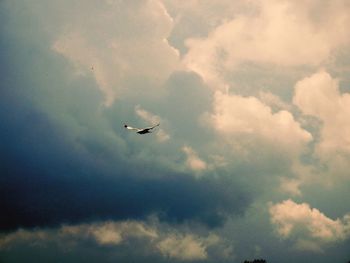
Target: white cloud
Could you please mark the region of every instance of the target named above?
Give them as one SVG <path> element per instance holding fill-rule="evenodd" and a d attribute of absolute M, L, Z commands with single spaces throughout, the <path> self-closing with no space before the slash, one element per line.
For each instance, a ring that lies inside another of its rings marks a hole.
<path fill-rule="evenodd" d="M 137 246 L 145 246 L 152 253 L 171 258 L 183 261 L 202 260 L 211 256 L 208 251 L 209 247 L 213 253 L 221 254 L 225 257 L 232 257 L 232 246 L 215 234 L 211 233 L 207 235 L 198 235 L 190 230 L 177 228 L 167 225 L 160 225 L 159 222 L 127 221 L 116 222 L 114 221 L 105 221 L 107 222 L 73 225 L 64 225 L 58 228 L 28 230 L 20 229 L 14 232 L 0 236 L 0 251 L 12 247 L 23 244 L 31 246 L 40 245 L 44 245 L 48 243 L 55 244 L 64 249 L 71 249 L 71 247 L 87 240 L 94 240 L 98 246 L 118 246 L 122 244 L 130 246 L 134 246 L 136 241 Z M 139 247 L 133 247 L 134 250 Z"/>
<path fill-rule="evenodd" d="M 157 236 L 156 230 L 149 226 L 141 222 L 133 221 L 116 222 L 110 221 L 105 222 L 93 224 L 69 225 L 65 225 L 60 228 L 59 232 L 61 236 L 70 236 L 76 238 L 81 238 L 88 237 L 92 238 L 100 245 L 118 245 L 132 237 L 152 239 L 156 238 Z"/>
<path fill-rule="evenodd" d="M 131 238 L 146 239 L 150 241 L 154 240 L 158 238 L 157 229 L 142 222 L 132 221 L 115 222 L 111 221 L 107 221 L 102 223 L 85 224 L 75 225 L 64 225 L 56 229 L 49 229 L 43 230 L 39 229 L 35 230 L 28 230 L 20 229 L 12 233 L 5 235 L 0 238 L 0 249 L 13 245 L 20 242 L 27 242 L 32 243 L 53 241 L 64 245 L 67 240 L 76 241 L 87 239 L 91 239 L 95 240 L 97 244 L 102 246 L 109 245 L 119 245 Z"/>
<path fill-rule="evenodd" d="M 317 209 L 311 207 L 306 203 L 298 204 L 289 199 L 282 202 L 270 206 L 269 213 L 270 211 L 271 221 L 277 231 L 278 235 L 285 239 L 289 239 L 294 240 L 297 249 L 316 251 L 322 251 L 322 246 L 344 240 L 350 236 L 350 214 L 344 216 L 343 219 L 338 219 L 334 220 L 327 217 Z"/>
<path fill-rule="evenodd" d="M 143 222 L 131 221 L 115 222 L 111 221 L 107 221 L 102 223 L 85 224 L 75 225 L 64 225 L 57 229 L 48 229 L 44 230 L 40 229 L 34 230 L 28 230 L 20 229 L 10 234 L 4 235 L 0 238 L 0 249 L 10 246 L 19 242 L 27 242 L 32 243 L 52 241 L 64 244 L 65 240 L 73 240 L 92 239 L 96 241 L 96 243 L 102 246 L 107 245 L 118 245 L 131 238 L 145 238 L 152 241 L 158 237 L 157 230 L 151 226 L 149 226 Z"/>
<path fill-rule="evenodd" d="M 207 258 L 206 247 L 204 244 L 203 240 L 192 235 L 172 235 L 159 242 L 157 246 L 161 253 L 169 257 L 182 260 L 202 260 Z"/>
<path fill-rule="evenodd" d="M 338 107 L 343 105 L 337 102 L 340 97 L 338 86 L 338 81 L 332 78 L 328 73 L 324 71 L 319 72 L 314 74 L 310 77 L 305 78 L 301 80 L 296 84 L 295 89 L 295 95 L 293 101 L 302 111 L 305 114 L 316 116 L 329 121 L 330 118 L 335 116 L 335 112 L 339 111 Z"/>
<path fill-rule="evenodd" d="M 253 143 L 252 147 L 255 147 L 252 139 L 264 142 L 271 146 L 275 145 L 279 149 L 294 156 L 298 156 L 302 151 L 306 144 L 311 141 L 312 137 L 310 133 L 300 127 L 300 125 L 294 118 L 290 112 L 283 110 L 276 113 L 272 113 L 271 108 L 264 104 L 255 97 L 244 97 L 236 95 L 225 94 L 221 92 L 217 92 L 214 101 L 214 111 L 210 117 L 211 122 L 217 132 L 221 135 L 223 139 L 236 145 L 236 150 L 243 147 L 243 151 Z"/>
<path fill-rule="evenodd" d="M 183 146 L 182 150 L 187 156 L 186 165 L 191 169 L 198 172 L 207 169 L 207 163 L 200 159 L 197 154 L 191 147 L 187 146 Z"/>
<path fill-rule="evenodd" d="M 101 226 L 93 227 L 90 229 L 91 233 L 95 238 L 98 243 L 102 245 L 116 245 L 122 242 L 123 239 L 120 232 L 117 227 L 112 224 L 109 223 Z"/>
<path fill-rule="evenodd" d="M 224 21 L 205 37 L 201 38 L 190 38 L 186 41 L 189 50 L 185 57 L 184 62 L 188 68 L 198 73 L 208 82 L 221 83 L 226 73 L 232 71 L 239 63 L 246 62 L 281 65 L 283 66 L 318 65 L 328 59 L 334 50 L 341 47 L 350 41 L 347 26 L 350 22 L 349 12 L 350 7 L 345 0 L 327 1 L 327 9 L 322 1 L 284 1 L 272 0 L 266 1 L 260 0 L 254 2 L 250 1 L 253 12 L 248 12 L 244 9 L 241 13 L 228 20 Z"/>
<path fill-rule="evenodd" d="M 66 25 L 63 26 L 63 32 L 57 39 L 53 45 L 53 50 L 61 54 L 74 63 L 79 72 L 91 72 L 105 96 L 105 105 L 111 105 L 116 97 L 132 93 L 128 86 L 131 79 L 144 79 L 143 83 L 148 81 L 154 85 L 161 83 L 178 67 L 179 53 L 166 41 L 173 26 L 173 21 L 160 1 L 156 0 L 151 0 L 132 3 L 128 1 L 99 1 L 95 3 L 79 5 L 75 17 L 65 17 Z M 146 83 L 139 89 L 145 89 Z"/>
<path fill-rule="evenodd" d="M 320 141 L 317 145 L 315 150 L 318 157 L 329 165 L 334 171 L 341 171 L 346 174 L 348 170 L 348 158 L 350 155 L 350 121 L 349 117 L 350 113 L 350 93 L 340 93 L 338 80 L 333 78 L 326 71 L 321 71 L 299 81 L 295 86 L 295 94 L 293 100 L 294 104 L 298 106 L 304 114 L 314 116 L 321 120 L 322 124 L 320 131 Z"/>
<path fill-rule="evenodd" d="M 160 117 L 149 112 L 142 108 L 139 105 L 135 107 L 135 110 L 136 114 L 144 120 L 148 122 L 152 125 L 154 125 L 158 123 L 160 123 L 161 118 Z"/>

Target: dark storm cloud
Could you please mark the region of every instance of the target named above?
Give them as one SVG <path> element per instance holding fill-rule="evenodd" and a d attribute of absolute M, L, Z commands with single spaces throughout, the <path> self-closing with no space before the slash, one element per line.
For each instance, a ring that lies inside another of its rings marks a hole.
<path fill-rule="evenodd" d="M 185 220 L 197 220 L 211 226 L 215 226 L 221 223 L 225 215 L 232 212 L 241 212 L 247 201 L 243 193 L 231 192 L 230 184 L 213 179 L 196 180 L 192 177 L 187 175 L 169 175 L 155 179 L 139 178 L 129 174 L 127 168 L 122 168 L 114 174 L 103 175 L 99 169 L 88 164 L 88 160 L 81 160 L 68 152 L 72 149 L 57 149 L 54 144 L 62 143 L 50 134 L 49 138 L 41 137 L 39 141 L 48 147 L 44 156 L 35 148 L 38 142 L 34 140 L 28 142 L 24 145 L 19 145 L 12 140 L 8 140 L 11 146 L 6 146 L 8 155 L 3 160 L 1 168 L 1 203 L 0 208 L 2 212 L 0 226 L 2 230 L 8 230 L 20 227 L 48 226 L 64 223 L 75 223 L 85 221 L 113 219 L 141 219 L 152 213 L 160 213 L 161 219 L 173 222 L 181 222 Z M 33 157 L 9 150 L 27 147 L 27 152 Z M 22 135 L 17 132 L 16 137 Z"/>
<path fill-rule="evenodd" d="M 30 27 L 32 35 L 24 32 L 24 21 L 15 25 L 10 23 L 11 19 L 3 11 L 0 21 L 2 28 L 0 40 L 1 74 L 0 93 L 0 175 L 0 231 L 7 231 L 22 227 L 51 226 L 67 223 L 74 223 L 110 219 L 141 219 L 155 213 L 163 220 L 176 223 L 193 220 L 212 226 L 219 226 L 228 214 L 235 214 L 243 212 L 249 200 L 248 196 L 236 186 L 232 177 L 222 177 L 196 179 L 188 174 L 179 174 L 163 168 L 144 167 L 145 162 L 128 160 L 124 153 L 123 145 L 128 142 L 115 135 L 117 141 L 112 147 L 105 137 L 105 131 L 112 132 L 105 115 L 96 116 L 103 99 L 94 83 L 88 76 L 80 78 L 71 74 L 70 67 L 63 59 L 52 52 L 46 36 L 34 27 Z M 130 117 L 124 114 L 125 119 Z M 126 114 L 132 114 L 126 110 Z"/>
<path fill-rule="evenodd" d="M 222 185 L 213 185 L 210 181 L 196 182 L 187 177 L 171 177 L 164 180 L 143 180 L 126 177 L 113 179 L 94 175 L 80 176 L 71 171 L 68 175 L 59 175 L 50 177 L 38 170 L 32 170 L 26 166 L 26 170 L 5 168 L 9 175 L 2 179 L 2 202 L 0 208 L 4 212 L 1 217 L 1 229 L 6 230 L 18 227 L 28 227 L 53 225 L 61 223 L 73 223 L 90 220 L 107 219 L 113 219 L 142 218 L 153 212 L 162 212 L 162 219 L 179 222 L 188 219 L 194 219 L 213 226 L 218 225 L 227 212 L 241 210 L 246 201 L 241 199 L 242 195 L 236 193 L 232 194 L 222 194 Z M 239 200 L 234 201 L 232 197 Z"/>

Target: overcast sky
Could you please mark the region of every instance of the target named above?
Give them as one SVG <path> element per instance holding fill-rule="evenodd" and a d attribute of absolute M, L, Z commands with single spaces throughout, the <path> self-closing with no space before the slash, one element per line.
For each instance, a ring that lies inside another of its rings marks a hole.
<path fill-rule="evenodd" d="M 350 48 L 350 2 L 346 0 L 221 0 L 217 1 L 201 0 L 67 0 L 57 1 L 35 0 L 2 0 L 0 4 L 0 262 L 241 262 L 263 257 L 270 263 L 319 262 L 326 263 L 350 261 Z M 140 135 L 122 128 L 125 123 L 135 127 L 145 127 L 160 123 L 152 134 Z"/>

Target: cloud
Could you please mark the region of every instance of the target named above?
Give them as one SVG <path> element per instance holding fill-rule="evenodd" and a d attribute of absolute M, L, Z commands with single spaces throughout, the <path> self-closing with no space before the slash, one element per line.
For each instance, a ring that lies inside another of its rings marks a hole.
<path fill-rule="evenodd" d="M 190 261 L 195 260 L 202 260 L 207 258 L 206 250 L 202 240 L 198 239 L 191 235 L 181 236 L 174 236 L 174 235 L 165 239 L 158 243 L 158 248 L 163 254 L 172 258 L 176 258 L 182 260 Z"/>
<path fill-rule="evenodd" d="M 171 137 L 171 142 L 178 153 L 182 154 L 182 152 L 177 149 L 181 149 L 184 144 L 189 145 L 200 152 L 202 147 L 204 147 L 209 141 L 213 140 L 212 131 L 201 124 L 204 124 L 201 122 L 203 114 L 211 108 L 213 95 L 210 89 L 206 86 L 198 75 L 192 72 L 178 71 L 170 76 L 164 87 L 164 97 L 163 97 L 155 103 L 147 105 L 147 110 L 160 115 L 165 122 L 161 126 L 163 129 L 163 125 Z M 146 104 L 142 106 L 146 108 Z"/>
<path fill-rule="evenodd" d="M 259 94 L 259 98 L 261 101 L 263 103 L 267 105 L 272 109 L 277 110 L 282 110 L 291 111 L 291 105 L 290 105 L 282 100 L 281 98 L 274 94 L 268 91 L 260 91 Z"/>
<path fill-rule="evenodd" d="M 121 234 L 118 231 L 113 225 L 109 224 L 108 224 L 104 226 L 97 227 L 91 230 L 93 236 L 94 236 L 98 243 L 103 244 L 112 244 L 110 245 L 119 244 L 122 240 Z"/>
<path fill-rule="evenodd" d="M 80 238 L 92 237 L 100 246 L 118 245 L 132 238 L 143 239 L 145 238 L 151 240 L 157 238 L 157 234 L 156 230 L 142 222 L 132 221 L 126 221 L 118 222 L 109 221 L 101 223 L 84 224 L 78 225 L 64 225 L 58 230 L 59 236 L 70 236 L 74 238 Z"/>
<path fill-rule="evenodd" d="M 22 229 L 20 229 L 15 232 L 6 235 L 2 235 L 0 239 L 0 250 L 6 249 L 15 243 L 20 242 L 36 243 L 41 242 L 46 242 L 49 238 L 50 240 L 50 234 L 44 230 L 29 231 Z"/>
<path fill-rule="evenodd" d="M 283 110 L 273 113 L 270 107 L 264 104 L 255 97 L 244 97 L 237 95 L 225 94 L 221 92 L 217 92 L 214 99 L 213 112 L 210 117 L 211 124 L 218 134 L 220 134 L 224 139 L 232 144 L 238 150 L 241 148 L 243 152 L 250 149 L 249 143 L 253 139 L 264 142 L 271 147 L 273 144 L 278 145 L 278 149 L 293 156 L 298 156 L 302 151 L 306 144 L 312 140 L 311 134 L 302 128 L 290 112 Z"/>
<path fill-rule="evenodd" d="M 298 204 L 289 199 L 277 204 L 271 204 L 269 210 L 272 224 L 276 228 L 278 235 L 285 239 L 290 239 L 295 242 L 296 248 L 305 250 L 318 251 L 322 251 L 322 246 L 344 240 L 350 237 L 350 215 L 346 215 L 341 219 L 334 220 L 326 216 L 317 209 L 311 208 L 309 204 L 306 203 Z"/>
<path fill-rule="evenodd" d="M 322 123 L 320 130 L 320 139 L 316 146 L 315 153 L 324 162 L 330 166 L 330 169 L 336 173 L 345 174 L 348 166 L 346 160 L 350 155 L 350 142 L 348 138 L 350 134 L 350 122 L 348 117 L 350 113 L 350 93 L 341 93 L 339 90 L 339 81 L 333 78 L 330 74 L 325 71 L 320 71 L 299 81 L 295 86 L 295 93 L 293 99 L 293 103 L 299 107 L 303 114 L 313 116 L 319 119 Z"/>
<path fill-rule="evenodd" d="M 89 224 L 67 225 L 63 225 L 57 228 L 28 230 L 20 229 L 14 232 L 0 236 L 0 251 L 9 250 L 14 250 L 24 245 L 32 248 L 46 246 L 50 244 L 60 248 L 58 253 L 60 254 L 82 245 L 85 242 L 93 242 L 93 246 L 115 249 L 122 246 L 126 249 L 132 249 L 136 253 L 140 253 L 144 259 L 151 255 L 168 259 L 183 261 L 206 260 L 214 253 L 225 252 L 228 247 L 227 241 L 221 239 L 216 235 L 209 232 L 209 234 L 198 234 L 187 229 L 183 229 L 161 224 L 157 221 L 150 221 L 107 221 Z"/>
<path fill-rule="evenodd" d="M 323 180 L 324 166 L 333 167 L 327 173 L 335 179 L 341 170 L 348 176 L 348 159 L 346 126 L 347 78 L 344 74 L 349 58 L 337 55 L 334 62 L 342 71 L 327 62 L 347 41 L 348 36 L 342 39 L 343 24 L 348 24 L 348 8 L 343 5 L 344 1 L 303 1 L 296 3 L 289 1 L 191 1 L 181 4 L 176 1 L 126 1 L 64 0 L 50 3 L 40 0 L 33 2 L 0 1 L 0 55 L 1 61 L 0 106 L 0 211 L 0 225 L 1 261 L 27 262 L 29 258 L 38 258 L 42 261 L 85 262 L 168 262 L 191 261 L 220 262 L 233 261 L 242 262 L 254 255 L 277 262 L 305 260 L 306 251 L 327 251 L 327 256 L 309 254 L 308 261 L 346 261 L 348 256 L 348 218 L 333 219 L 307 206 L 305 214 L 295 218 L 305 201 L 321 205 L 330 216 L 347 214 L 347 203 L 338 201 L 349 195 L 345 182 L 331 189 L 320 189 L 314 179 Z M 265 202 L 271 201 L 275 209 L 287 194 L 297 196 L 301 203 L 287 206 L 276 220 L 277 237 L 272 234 Z M 122 125 L 127 121 L 139 128 L 160 121 L 155 133 L 145 137 L 126 132 Z M 297 30 L 301 41 L 311 41 L 306 49 L 286 32 L 274 31 L 279 21 L 293 35 Z M 310 71 L 325 65 L 331 77 L 311 76 Z M 293 225 L 284 242 L 280 242 L 279 231 L 286 225 Z M 301 80 L 296 86 L 294 104 L 291 100 L 295 80 Z M 327 141 L 335 144 L 333 148 L 320 146 Z M 232 90 L 217 92 L 220 84 Z M 310 74 L 311 82 L 300 78 Z M 318 39 L 320 46 L 314 49 L 313 45 Z M 289 250 L 291 242 L 296 250 Z M 287 215 L 288 209 L 296 212 Z M 208 83 L 210 78 L 218 83 Z M 325 103 L 327 98 L 335 101 Z"/>
<path fill-rule="evenodd" d="M 94 80 L 95 76 L 76 74 L 65 57 L 60 56 L 50 48 L 54 33 L 47 35 L 42 26 L 42 16 L 50 16 L 45 24 L 51 30 L 51 21 L 61 15 L 61 10 L 68 10 L 64 2 L 56 12 L 43 3 L 25 8 L 20 4 L 6 2 L 1 21 L 12 30 L 1 31 L 0 54 L 4 62 L 0 101 L 1 106 L 0 149 L 1 160 L 0 169 L 0 210 L 7 213 L 0 213 L 0 230 L 5 232 L 21 228 L 47 227 L 92 222 L 99 220 L 136 220 L 145 218 L 152 214 L 157 214 L 162 222 L 177 223 L 195 222 L 211 228 L 222 225 L 229 216 L 243 213 L 251 198 L 233 178 L 222 177 L 197 179 L 190 175 L 192 171 L 179 171 L 178 162 L 184 155 L 179 150 L 184 143 L 167 145 L 153 143 L 153 136 L 146 140 L 129 136 L 122 127 L 124 120 L 135 120 L 135 105 L 147 105 L 139 112 L 144 117 L 155 117 L 151 112 L 161 113 L 165 120 L 175 117 L 174 126 L 181 124 L 182 118 L 176 114 L 192 116 L 185 119 L 193 126 L 187 126 L 182 135 L 200 137 L 190 131 L 197 126 L 191 118 L 199 116 L 210 100 L 209 91 L 201 93 L 203 86 L 199 78 L 191 73 L 179 73 L 172 76 L 167 85 L 172 102 L 167 105 L 151 103 L 141 95 L 137 96 L 137 104 L 129 96 L 108 107 L 100 107 L 105 99 Z M 153 12 L 150 22 L 158 21 L 155 16 L 164 14 L 150 1 Z M 186 90 L 202 95 L 194 104 Z M 163 35 L 163 31 L 153 27 L 149 30 L 158 36 Z M 88 26 L 93 27 L 89 19 L 110 19 L 90 16 L 85 19 Z M 87 15 L 85 10 L 77 13 L 77 23 L 84 23 L 79 15 Z M 83 5 L 92 12 L 97 3 Z M 107 4 L 101 4 L 95 11 L 100 14 L 100 8 L 109 9 Z M 173 115 L 173 105 L 183 110 Z M 13 16 L 20 10 L 24 11 L 20 19 Z M 46 13 L 35 14 L 42 8 L 48 8 Z M 111 6 L 111 11 L 120 12 L 117 6 Z M 118 235 L 106 238 L 117 242 Z M 68 18 L 62 22 L 67 23 L 72 17 L 67 13 Z M 182 98 L 187 98 L 186 102 L 180 104 Z M 91 28 L 92 33 L 99 31 L 95 28 Z M 179 80 L 187 85 L 179 86 Z M 156 105 L 157 111 L 148 105 Z M 127 7 L 123 12 L 133 10 Z M 150 8 L 143 11 L 148 14 Z M 130 32 L 126 30 L 126 39 Z"/>
<path fill-rule="evenodd" d="M 236 1 L 222 0 L 213 2 L 208 0 L 199 1 L 195 0 L 190 0 L 185 3 L 181 3 L 176 1 L 164 0 L 164 4 L 171 15 L 174 19 L 174 27 L 169 38 L 170 42 L 182 53 L 186 53 L 187 49 L 185 45 L 185 40 L 189 38 L 205 36 L 212 30 L 224 21 L 233 17 L 238 13 L 245 11 L 251 11 L 254 6 L 247 1 Z"/>
<path fill-rule="evenodd" d="M 66 240 L 71 241 L 86 239 L 93 239 L 98 245 L 105 246 L 117 246 L 132 238 L 136 238 L 141 239 L 145 238 L 151 241 L 157 237 L 157 233 L 156 230 L 142 222 L 134 221 L 124 221 L 120 222 L 106 221 L 101 223 L 97 223 L 74 225 L 63 225 L 58 228 L 39 229 L 29 230 L 21 229 L 2 236 L 0 240 L 0 249 L 5 249 L 22 242 L 33 243 L 45 243 L 49 241 L 54 241 L 63 245 Z"/>
<path fill-rule="evenodd" d="M 78 72 L 85 74 L 92 74 L 105 96 L 105 105 L 110 106 L 117 97 L 121 97 L 142 91 L 146 94 L 145 89 L 152 89 L 151 86 L 158 86 L 167 79 L 170 74 L 179 66 L 179 56 L 177 50 L 170 45 L 167 40 L 173 25 L 173 21 L 159 0 L 132 2 L 118 1 L 105 1 L 101 2 L 91 1 L 87 4 L 77 6 L 77 12 L 72 12 L 76 15 L 64 19 L 63 31 L 54 42 L 52 49 L 66 58 L 74 64 Z M 139 89 L 138 85 L 131 87 L 129 83 L 138 79 L 144 83 L 151 83 L 150 85 L 144 84 Z"/>
<path fill-rule="evenodd" d="M 142 176 L 138 177 L 137 173 L 141 171 L 141 166 L 137 165 L 138 169 L 128 168 L 120 169 L 114 172 L 109 172 L 105 175 L 100 175 L 101 170 L 95 168 L 83 161 L 83 166 L 77 165 L 78 160 L 70 161 L 71 169 L 58 172 L 61 162 L 50 166 L 50 172 L 43 168 L 36 170 L 32 164 L 27 164 L 25 169 L 17 169 L 15 163 L 10 164 L 10 160 L 4 160 L 3 169 L 8 172 L 2 178 L 1 196 L 3 201 L 0 206 L 1 210 L 8 211 L 0 216 L 0 230 L 7 231 L 21 227 L 54 226 L 65 222 L 76 223 L 110 218 L 118 220 L 144 218 L 152 214 L 158 214 L 162 221 L 182 223 L 192 221 L 211 227 L 222 225 L 227 216 L 242 213 L 249 202 L 248 197 L 239 190 L 233 191 L 226 191 L 235 185 L 232 179 L 232 184 L 220 179 L 206 179 L 198 180 L 185 174 L 174 174 L 164 171 L 157 178 L 152 171 L 149 175 L 146 170 L 142 170 Z M 87 174 L 82 173 L 80 169 L 89 170 Z M 26 178 L 31 178 L 29 183 Z M 125 176 L 117 175 L 120 173 Z"/>
<path fill-rule="evenodd" d="M 301 195 L 301 192 L 299 188 L 302 182 L 299 180 L 294 178 L 290 179 L 286 178 L 281 178 L 281 180 L 280 187 L 282 192 L 284 192 L 288 193 L 292 195 L 299 196 Z"/>
<path fill-rule="evenodd" d="M 293 196 L 302 196 L 302 192 L 300 188 L 300 187 L 305 186 L 305 184 L 315 183 L 315 174 L 320 175 L 320 174 L 316 172 L 316 168 L 314 164 L 306 163 L 302 161 L 298 162 L 294 162 L 290 168 L 289 173 L 293 176 L 285 177 L 281 177 L 280 180 L 280 190 L 281 192 L 289 194 Z"/>
<path fill-rule="evenodd" d="M 197 154 L 191 147 L 187 146 L 183 146 L 182 151 L 186 154 L 187 158 L 186 162 L 188 167 L 193 170 L 199 172 L 204 170 L 207 169 L 207 163 L 200 159 Z"/>
<path fill-rule="evenodd" d="M 222 81 L 227 73 L 234 71 L 237 65 L 245 62 L 269 65 L 292 66 L 308 65 L 312 66 L 318 65 L 328 59 L 333 51 L 350 42 L 346 30 L 349 19 L 348 13 L 350 8 L 346 1 L 327 1 L 327 5 L 316 1 L 301 1 L 297 2 L 272 0 L 270 1 L 262 1 L 248 2 L 252 5 L 250 9 L 255 11 L 248 12 L 244 9 L 233 17 L 228 18 L 218 25 L 205 37 L 189 38 L 185 41 L 189 50 L 183 60 L 188 68 L 196 72 L 215 87 L 222 85 Z"/>
<path fill-rule="evenodd" d="M 148 126 L 152 126 L 162 122 L 160 117 L 149 112 L 142 108 L 139 105 L 135 107 L 135 111 L 138 116 L 144 120 L 148 122 Z M 159 142 L 164 142 L 170 139 L 170 135 L 162 128 L 158 128 L 156 134 L 157 138 Z"/>

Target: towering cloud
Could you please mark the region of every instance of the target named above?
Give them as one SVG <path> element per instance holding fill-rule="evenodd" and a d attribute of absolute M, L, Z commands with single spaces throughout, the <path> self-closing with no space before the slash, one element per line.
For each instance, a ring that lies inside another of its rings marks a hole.
<path fill-rule="evenodd" d="M 321 140 L 317 147 L 317 152 L 319 156 L 325 159 L 331 159 L 335 156 L 348 156 L 350 152 L 350 143 L 348 139 L 350 134 L 350 122 L 348 117 L 350 113 L 350 93 L 341 93 L 339 90 L 339 80 L 332 78 L 330 74 L 324 71 L 319 72 L 314 74 L 299 81 L 295 87 L 295 94 L 293 100 L 294 104 L 298 106 L 304 114 L 313 116 L 321 120 L 323 124 L 321 130 Z"/>
<path fill-rule="evenodd" d="M 171 0 L 69 0 L 54 1 L 37 0 L 33 1 L 0 1 L 0 262 L 26 262 L 32 258 L 44 261 L 81 262 L 240 262 L 253 258 L 265 258 L 272 262 L 347 262 L 349 258 L 349 205 L 344 200 L 350 199 L 348 188 L 350 148 L 349 45 L 350 4 L 345 0 L 266 0 L 175 1 Z M 142 135 L 128 132 L 122 126 L 126 123 L 139 128 L 159 123 L 152 134 Z"/>
<path fill-rule="evenodd" d="M 128 94 L 136 94 L 146 88 L 144 82 L 148 82 L 150 86 L 146 85 L 148 89 L 153 85 L 159 86 L 178 66 L 178 51 L 170 45 L 167 40 L 173 25 L 173 20 L 168 14 L 161 1 L 136 1 L 132 2 L 122 1 L 91 1 L 87 4 L 79 7 L 79 11 L 74 16 L 65 18 L 62 32 L 57 38 L 52 46 L 53 50 L 67 58 L 75 65 L 77 72 L 83 74 L 92 73 L 99 87 L 105 95 L 105 104 L 110 106 L 116 98 Z M 137 80 L 138 84 L 132 87 L 129 82 Z"/>
<path fill-rule="evenodd" d="M 350 39 L 345 31 L 349 20 L 348 13 L 350 6 L 344 1 L 326 1 L 328 5 L 323 5 L 316 1 L 298 1 L 300 2 L 271 0 L 250 2 L 251 6 L 240 13 L 234 15 L 210 31 L 207 37 L 191 38 L 186 41 L 189 50 L 184 59 L 186 65 L 210 82 L 222 79 L 229 72 L 242 63 L 274 64 L 284 66 L 317 65 L 329 58 L 333 50 L 345 44 L 349 43 Z"/>

